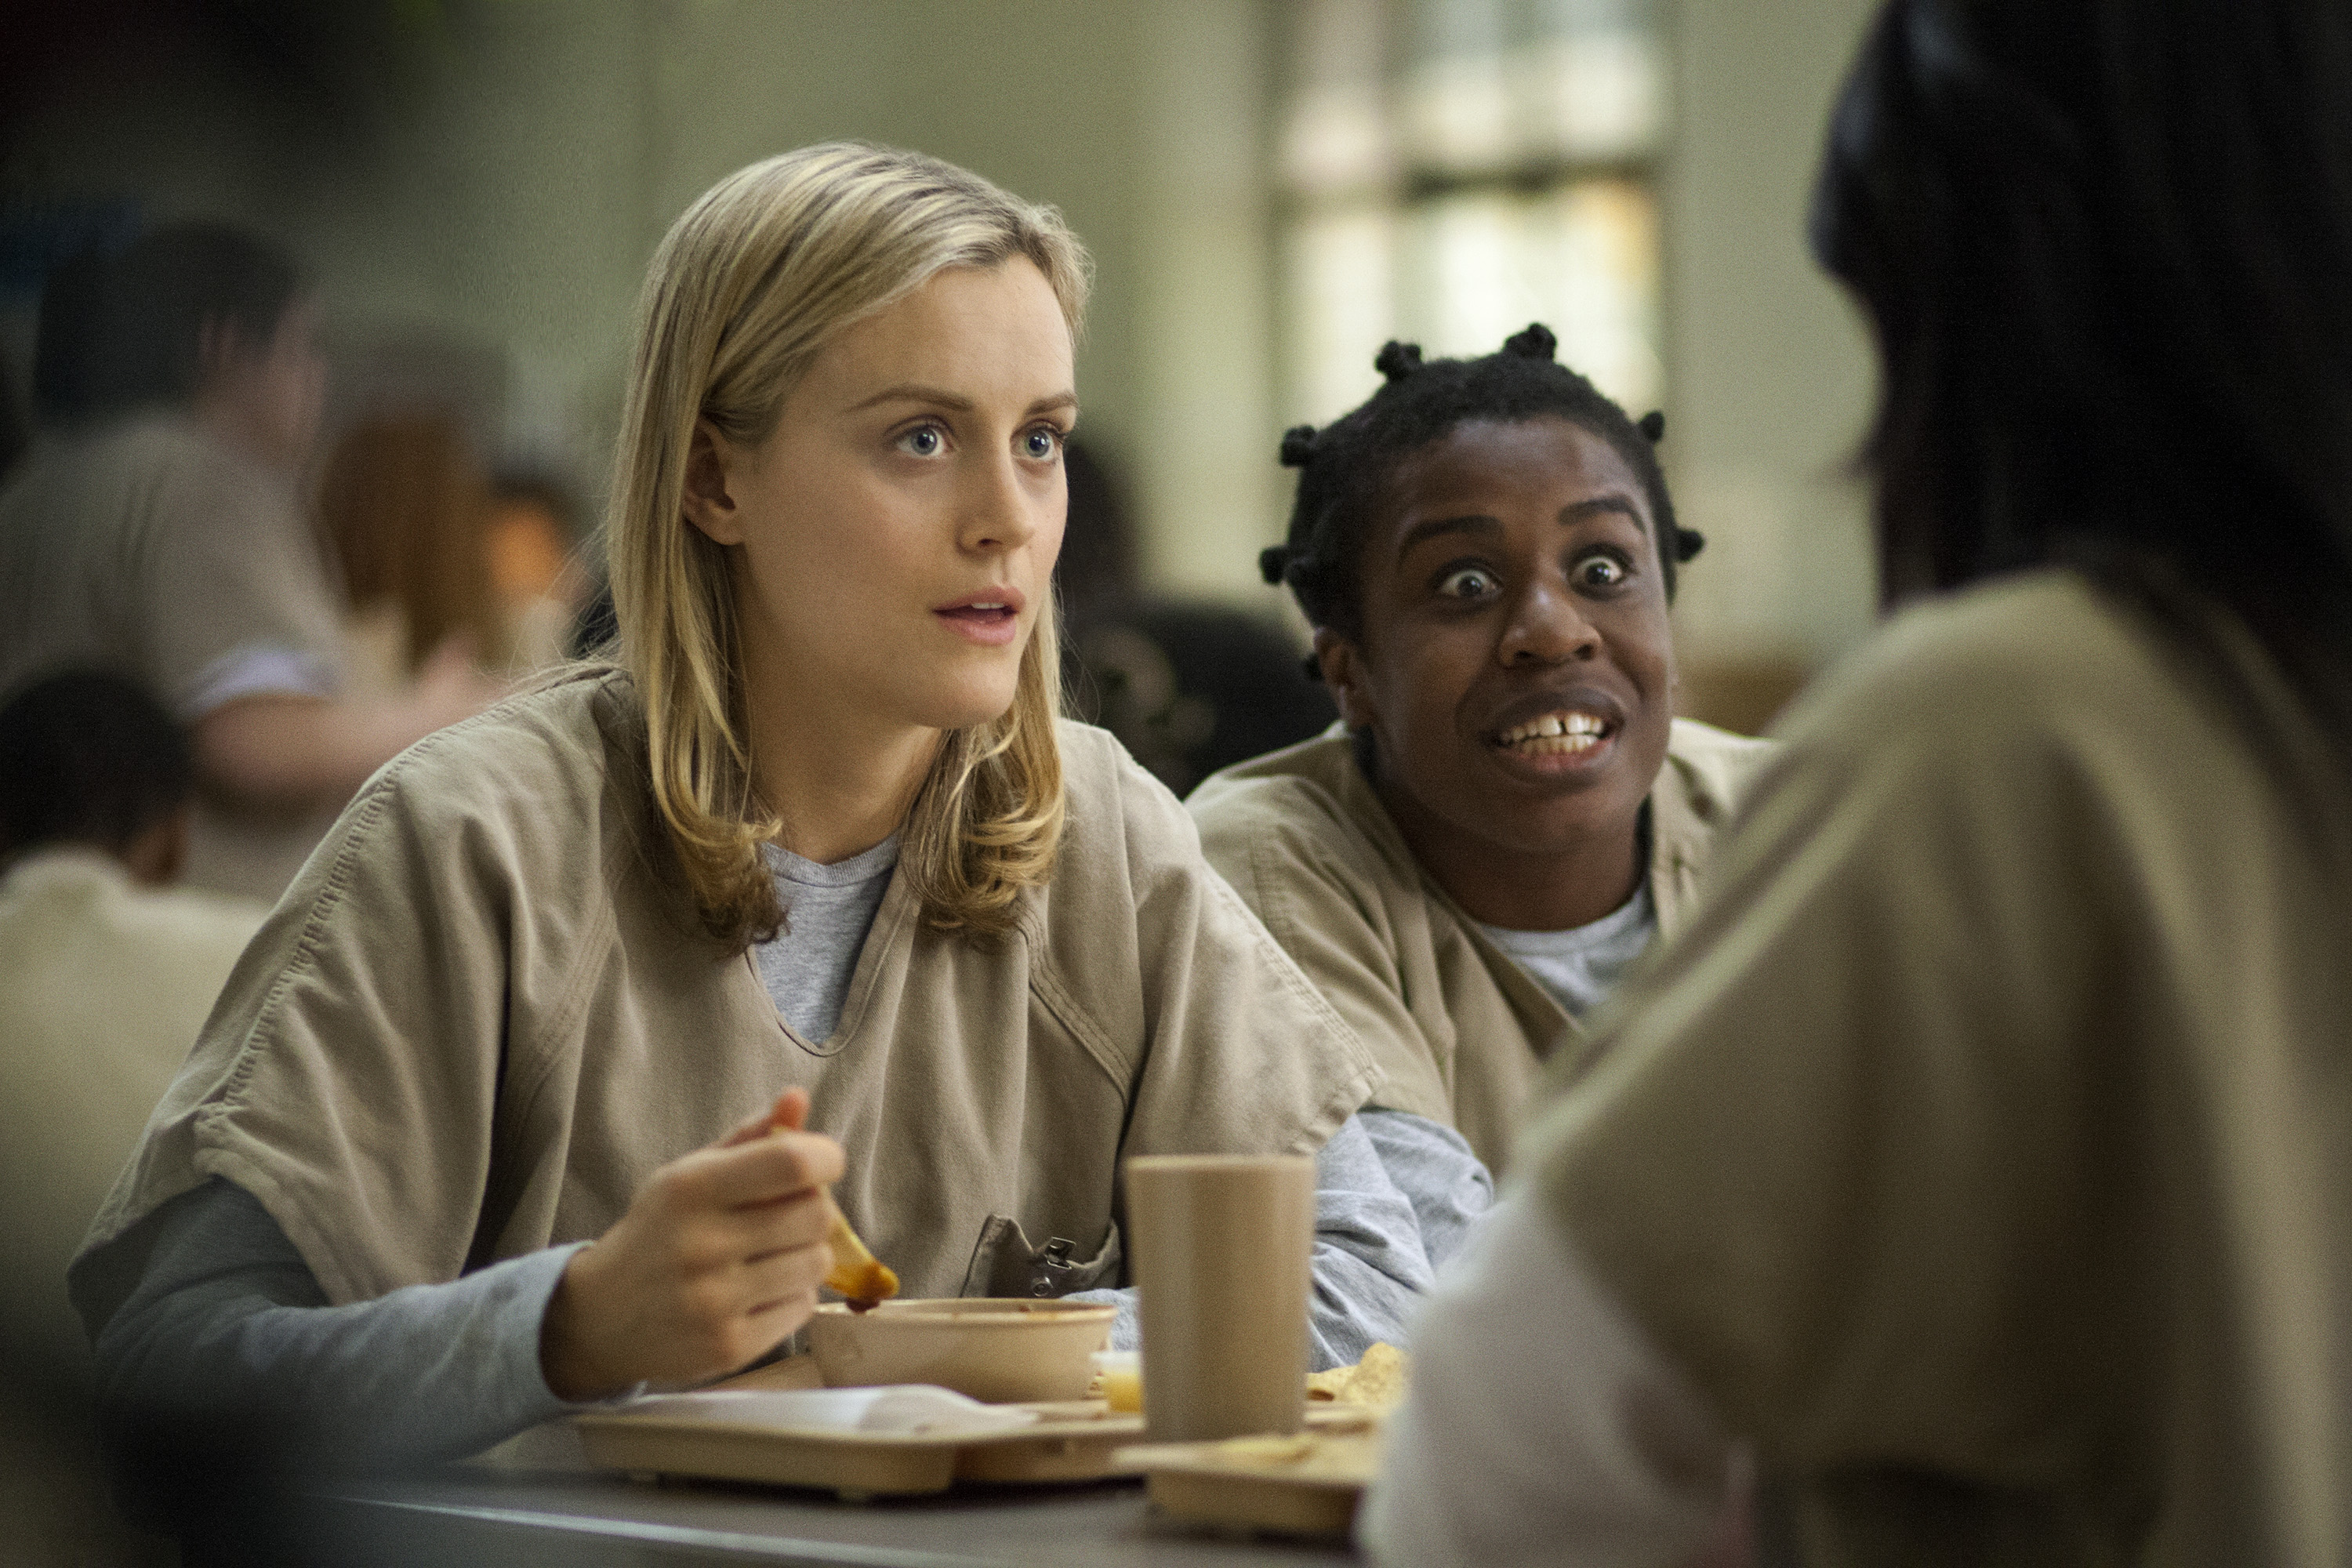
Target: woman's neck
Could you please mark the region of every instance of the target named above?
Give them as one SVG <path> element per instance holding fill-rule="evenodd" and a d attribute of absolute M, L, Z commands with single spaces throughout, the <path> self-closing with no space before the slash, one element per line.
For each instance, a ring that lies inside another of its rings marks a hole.
<path fill-rule="evenodd" d="M 940 731 L 884 722 L 827 700 L 825 695 L 762 668 L 764 662 L 747 647 L 745 700 L 753 784 L 759 798 L 782 820 L 782 847 L 819 864 L 833 864 L 870 848 L 898 830 L 927 775 L 942 738 Z"/>
<path fill-rule="evenodd" d="M 1563 931 L 1589 924 L 1613 912 L 1634 894 L 1645 872 L 1641 816 L 1542 851 L 1507 846 L 1465 831 L 1424 808 L 1406 792 L 1377 779 L 1373 785 L 1417 861 L 1467 915 L 1486 925 L 1517 931 Z"/>

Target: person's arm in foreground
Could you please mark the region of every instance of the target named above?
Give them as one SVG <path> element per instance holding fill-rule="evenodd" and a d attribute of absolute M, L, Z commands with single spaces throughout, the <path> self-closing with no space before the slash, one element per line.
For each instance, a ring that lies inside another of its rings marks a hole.
<path fill-rule="evenodd" d="M 1382 1474 L 1360 1515 L 1360 1540 L 1376 1563 L 1412 1565 L 1654 1564 L 1690 1562 L 1718 1533 L 1737 1490 L 1735 1449 L 1705 1402 L 1586 1271 L 1553 1219 L 1523 1192 L 1504 1199 L 1436 1288 L 1417 1326 L 1410 1398 L 1390 1422 Z"/>
<path fill-rule="evenodd" d="M 446 1283 L 412 1286 L 367 1301 L 331 1307 L 307 1264 L 257 1199 L 218 1179 L 164 1205 L 136 1290 L 96 1335 L 100 1405 L 117 1430 L 158 1424 L 235 1444 L 310 1445 L 303 1458 L 325 1464 L 399 1463 L 463 1456 L 581 1403 L 625 1393 L 641 1383 L 693 1384 L 747 1364 L 806 1320 L 829 1258 L 819 1187 L 840 1173 L 841 1152 L 829 1139 L 799 1133 L 770 1138 L 765 1120 L 661 1169 L 604 1239 L 510 1258 Z"/>

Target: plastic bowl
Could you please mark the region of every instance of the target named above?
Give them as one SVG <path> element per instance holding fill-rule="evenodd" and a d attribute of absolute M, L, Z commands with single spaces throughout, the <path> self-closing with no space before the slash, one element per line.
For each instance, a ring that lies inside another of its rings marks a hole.
<path fill-rule="evenodd" d="M 989 1403 L 1084 1400 L 1093 1373 L 1089 1355 L 1105 1345 L 1117 1310 L 1114 1306 L 1045 1300 L 974 1298 L 887 1301 L 862 1314 L 837 1303 L 820 1306 L 809 1325 L 810 1343 L 827 1387 L 932 1383 Z"/>

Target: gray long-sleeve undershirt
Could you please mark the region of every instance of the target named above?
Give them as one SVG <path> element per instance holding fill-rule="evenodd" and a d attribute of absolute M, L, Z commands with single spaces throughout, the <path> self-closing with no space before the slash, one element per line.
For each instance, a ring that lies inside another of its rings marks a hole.
<path fill-rule="evenodd" d="M 135 1290 L 96 1337 L 100 1404 L 117 1420 L 175 1419 L 321 1444 L 320 1457 L 354 1465 L 416 1461 L 472 1453 L 530 1426 L 576 1410 L 547 1388 L 538 1358 L 541 1319 L 576 1243 L 500 1262 L 448 1283 L 411 1286 L 370 1301 L 331 1307 L 308 1265 L 257 1199 L 217 1178 L 164 1205 L 151 1220 L 153 1240 Z M 1368 1112 L 1343 1124 L 1320 1154 L 1309 1358 L 1316 1368 L 1350 1363 L 1376 1339 L 1402 1343 L 1410 1310 L 1433 1280 L 1422 1215 L 1467 1215 L 1491 1189 L 1484 1171 L 1453 1133 L 1396 1112 Z M 1135 1292 L 1128 1289 L 1084 1293 L 1118 1305 L 1124 1342 L 1134 1343 Z M 1460 1233 L 1437 1230 L 1441 1262 Z M 1382 1147 L 1401 1151 L 1396 1172 L 1383 1161 Z"/>

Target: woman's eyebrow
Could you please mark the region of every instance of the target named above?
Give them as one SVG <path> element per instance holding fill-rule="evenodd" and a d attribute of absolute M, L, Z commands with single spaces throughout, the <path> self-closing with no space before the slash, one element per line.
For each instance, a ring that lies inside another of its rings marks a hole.
<path fill-rule="evenodd" d="M 961 413 L 973 411 L 978 405 L 971 397 L 942 388 L 920 384 L 899 384 L 887 387 L 851 406 L 848 412 L 858 413 L 889 402 L 914 402 Z M 1034 400 L 1025 412 L 1028 416 L 1077 406 L 1077 399 L 1073 390 L 1066 390 Z"/>
<path fill-rule="evenodd" d="M 1645 533 L 1650 530 L 1647 519 L 1635 503 L 1626 495 L 1613 493 L 1579 500 L 1562 508 L 1558 515 L 1558 521 L 1567 524 L 1581 521 L 1597 514 L 1613 512 L 1622 513 Z"/>
<path fill-rule="evenodd" d="M 886 403 L 898 401 L 921 403 L 958 412 L 968 412 L 977 406 L 971 398 L 942 388 L 917 384 L 898 384 L 884 389 L 853 405 L 848 412 L 861 412 Z"/>
<path fill-rule="evenodd" d="M 1491 536 L 1502 533 L 1503 526 L 1499 519 L 1484 513 L 1461 516 L 1432 519 L 1414 523 L 1405 530 L 1399 540 L 1396 555 L 1401 560 L 1425 540 L 1452 533 Z"/>

